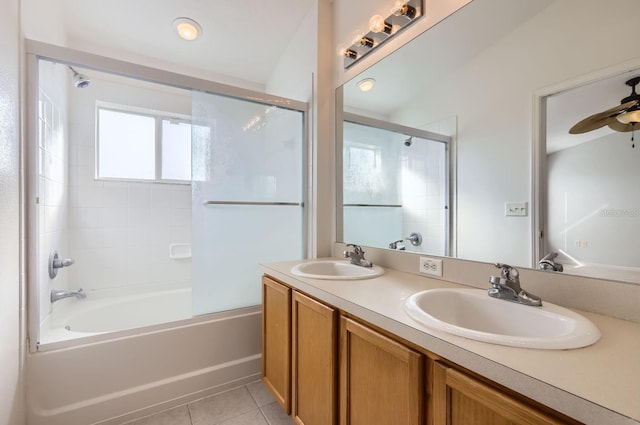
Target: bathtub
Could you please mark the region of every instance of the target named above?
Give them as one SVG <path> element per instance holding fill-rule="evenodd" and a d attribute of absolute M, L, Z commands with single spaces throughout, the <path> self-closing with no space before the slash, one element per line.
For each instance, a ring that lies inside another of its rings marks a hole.
<path fill-rule="evenodd" d="M 90 294 L 85 300 L 66 299 L 56 305 L 51 315 L 42 324 L 38 351 L 27 355 L 27 422 L 31 425 L 64 425 L 117 424 L 182 404 L 256 380 L 261 376 L 261 311 L 259 306 L 191 318 L 191 290 L 183 288 L 149 294 L 138 294 L 101 297 Z"/>
<path fill-rule="evenodd" d="M 181 288 L 159 290 L 148 293 L 127 294 L 108 292 L 104 295 L 99 291 L 97 293 L 89 292 L 87 298 L 79 300 L 70 298 L 59 301 L 55 304 L 52 312 L 41 324 L 40 346 L 39 351 L 50 349 L 49 344 L 72 339 L 111 332 L 127 331 L 132 329 L 191 319 L 191 288 L 185 287 Z"/>

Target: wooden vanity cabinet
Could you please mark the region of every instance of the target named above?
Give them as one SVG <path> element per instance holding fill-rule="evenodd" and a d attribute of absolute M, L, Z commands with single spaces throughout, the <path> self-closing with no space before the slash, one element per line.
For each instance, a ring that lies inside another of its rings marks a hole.
<path fill-rule="evenodd" d="M 337 310 L 293 290 L 292 302 L 292 417 L 296 425 L 335 425 L 337 420 L 337 329 Z"/>
<path fill-rule="evenodd" d="M 438 362 L 433 362 L 433 381 L 431 406 L 433 418 L 433 425 L 559 425 L 576 424 L 573 420 L 566 421 L 535 408 L 500 390 L 453 368 L 447 366 Z"/>
<path fill-rule="evenodd" d="M 263 381 L 276 399 L 297 425 L 381 425 L 578 425 L 576 421 L 511 391 L 493 384 L 426 351 L 413 349 L 385 332 L 376 330 L 360 321 L 342 314 L 335 308 L 307 296 L 268 276 L 263 276 L 262 349 Z"/>
<path fill-rule="evenodd" d="M 288 415 L 291 411 L 291 300 L 291 289 L 268 277 L 263 275 L 262 283 L 262 381 Z"/>
<path fill-rule="evenodd" d="M 287 414 L 291 414 L 294 422 L 298 425 L 335 425 L 337 421 L 337 372 L 338 314 L 336 310 L 307 296 L 302 294 L 267 276 L 263 276 L 262 353 L 263 381 Z"/>
<path fill-rule="evenodd" d="M 424 378 L 424 366 L 425 356 L 351 319 L 341 317 L 340 342 L 340 425 L 386 425 L 390 424 L 423 425 L 426 405 Z"/>

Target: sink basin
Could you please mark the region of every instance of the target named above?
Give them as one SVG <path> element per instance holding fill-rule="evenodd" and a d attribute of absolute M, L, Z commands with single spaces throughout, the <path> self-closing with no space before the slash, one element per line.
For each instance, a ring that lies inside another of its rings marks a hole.
<path fill-rule="evenodd" d="M 329 260 L 324 260 L 320 261 L 314 261 L 301 263 L 293 267 L 291 271 L 293 275 L 310 278 L 332 280 L 351 280 L 366 279 L 376 277 L 381 275 L 385 272 L 382 267 L 374 265 L 371 267 L 364 267 L 351 264 L 349 261 Z"/>
<path fill-rule="evenodd" d="M 600 332 L 588 319 L 570 310 L 544 301 L 541 307 L 528 306 L 489 297 L 483 289 L 452 289 L 448 288 L 423 291 L 410 296 L 405 302 L 405 310 L 410 317 L 427 327 L 467 338 L 495 344 L 527 348 L 550 349 L 568 349 L 584 347 L 595 343 L 600 337 Z"/>

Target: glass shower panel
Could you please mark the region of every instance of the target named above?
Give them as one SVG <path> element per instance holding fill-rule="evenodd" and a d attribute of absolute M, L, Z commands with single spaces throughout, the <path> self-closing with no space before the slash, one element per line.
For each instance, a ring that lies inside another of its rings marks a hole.
<path fill-rule="evenodd" d="M 344 242 L 373 246 L 386 246 L 391 242 L 402 238 L 403 224 L 403 215 L 401 199 L 401 142 L 395 142 L 399 134 L 390 131 L 345 121 L 343 137 L 343 216 Z"/>
<path fill-rule="evenodd" d="M 408 250 L 443 256 L 448 255 L 449 221 L 449 184 L 448 173 L 449 153 L 445 143 L 414 136 L 410 137 L 397 131 L 351 122 L 344 122 L 343 131 L 343 242 L 387 248 L 394 241 L 404 240 L 403 246 Z M 413 233 L 421 233 L 423 242 L 417 246 L 411 245 L 407 239 Z"/>
<path fill-rule="evenodd" d="M 218 95 L 194 91 L 192 110 L 192 138 L 193 314 L 197 315 L 261 304 L 260 263 L 303 258 L 304 237 L 303 206 L 303 162 L 304 116 L 301 112 Z"/>

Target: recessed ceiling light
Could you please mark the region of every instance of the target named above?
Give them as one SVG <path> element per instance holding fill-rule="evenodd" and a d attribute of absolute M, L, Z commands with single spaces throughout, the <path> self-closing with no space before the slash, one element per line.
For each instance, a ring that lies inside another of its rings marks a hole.
<path fill-rule="evenodd" d="M 200 25 L 195 21 L 189 18 L 184 17 L 180 17 L 173 21 L 173 26 L 176 30 L 181 38 L 188 41 L 192 41 L 196 39 L 203 31 Z"/>
<path fill-rule="evenodd" d="M 360 91 L 365 92 L 372 90 L 375 84 L 375 79 L 371 78 L 367 78 L 360 80 L 357 84 L 357 85 Z"/>

